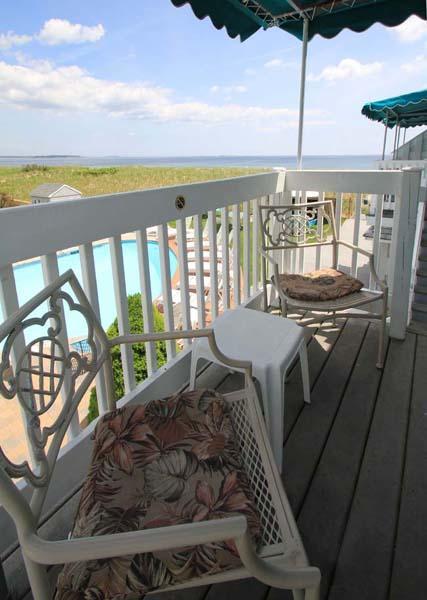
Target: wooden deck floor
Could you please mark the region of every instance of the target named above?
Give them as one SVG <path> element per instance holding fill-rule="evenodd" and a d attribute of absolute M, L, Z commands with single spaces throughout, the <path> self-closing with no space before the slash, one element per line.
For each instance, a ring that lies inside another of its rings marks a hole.
<path fill-rule="evenodd" d="M 321 568 L 322 576 L 321 598 L 331 600 L 427 600 L 427 337 L 409 332 L 404 342 L 391 341 L 388 346 L 385 367 L 382 373 L 375 368 L 377 344 L 377 325 L 361 320 L 339 321 L 337 327 L 310 330 L 309 359 L 313 404 L 304 406 L 299 366 L 293 369 L 288 378 L 285 397 L 284 482 L 311 563 Z M 269 588 L 253 579 L 156 596 L 155 600 L 291 600 L 291 593 Z M 212 366 L 201 377 L 200 384 L 228 392 L 239 386 L 239 377 Z"/>
<path fill-rule="evenodd" d="M 337 327 L 318 331 L 309 344 L 309 359 L 312 388 L 312 405 L 303 405 L 299 366 L 291 372 L 286 387 L 286 412 L 283 479 L 311 563 L 320 567 L 322 574 L 321 598 L 331 600 L 407 600 L 427 598 L 427 337 L 410 333 L 404 342 L 389 342 L 384 372 L 375 369 L 377 325 L 360 320 L 339 321 Z M 270 589 L 252 579 L 173 594 L 173 600 L 223 600 L 240 598 L 248 600 L 291 600 L 291 594 L 280 590 Z M 227 376 L 218 387 L 225 392 L 237 387 L 236 376 Z M 172 600 L 165 593 L 155 599 Z"/>

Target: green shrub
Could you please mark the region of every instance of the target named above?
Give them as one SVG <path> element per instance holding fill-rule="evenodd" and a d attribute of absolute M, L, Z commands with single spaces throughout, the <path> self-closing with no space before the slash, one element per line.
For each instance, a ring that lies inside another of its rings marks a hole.
<path fill-rule="evenodd" d="M 99 176 L 106 175 L 113 175 L 117 173 L 119 168 L 115 167 L 95 167 L 93 168 L 89 168 L 81 169 L 80 174 L 83 175 Z"/>
<path fill-rule="evenodd" d="M 128 296 L 129 321 L 130 323 L 130 332 L 134 334 L 144 332 L 141 299 L 140 293 Z M 119 346 L 115 346 L 111 352 L 115 395 L 117 399 L 121 398 L 125 393 L 123 371 L 120 348 Z M 139 383 L 148 377 L 147 368 L 145 344 L 133 344 L 133 350 L 134 366 L 136 382 Z M 95 419 L 99 414 L 96 393 L 96 388 L 92 388 L 89 401 L 88 418 L 89 423 Z M 163 365 L 167 362 L 166 347 L 165 342 L 157 342 L 156 345 L 157 363 L 159 367 Z M 155 332 L 159 332 L 164 331 L 164 322 L 163 317 L 157 309 L 153 307 L 154 328 Z M 114 322 L 107 328 L 107 335 L 110 339 L 119 335 L 117 317 Z"/>
<path fill-rule="evenodd" d="M 22 167 L 22 171 L 25 172 L 45 172 L 49 170 L 49 167 L 46 165 L 42 165 L 33 163 L 31 164 L 26 164 Z"/>
<path fill-rule="evenodd" d="M 2 208 L 13 207 L 15 204 L 12 197 L 8 194 L 3 192 L 0 192 L 0 208 Z"/>

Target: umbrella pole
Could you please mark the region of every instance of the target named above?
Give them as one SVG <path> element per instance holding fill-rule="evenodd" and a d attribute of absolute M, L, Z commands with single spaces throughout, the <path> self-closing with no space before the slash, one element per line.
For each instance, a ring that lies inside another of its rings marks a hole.
<path fill-rule="evenodd" d="M 404 131 L 403 144 L 405 144 L 406 140 L 406 136 L 407 128 L 405 128 Z"/>
<path fill-rule="evenodd" d="M 299 115 L 298 143 L 297 160 L 297 168 L 302 170 L 302 145 L 303 137 L 304 115 L 305 94 L 306 72 L 308 42 L 308 34 L 309 22 L 307 18 L 305 18 L 303 24 L 303 37 L 302 54 L 301 69 L 300 92 Z"/>
<path fill-rule="evenodd" d="M 384 140 L 383 144 L 382 159 L 383 161 L 385 158 L 385 154 L 387 137 L 388 127 L 388 120 L 387 118 L 385 125 Z"/>
<path fill-rule="evenodd" d="M 394 140 L 393 153 L 393 159 L 395 159 L 396 155 L 396 149 L 397 139 L 398 127 L 398 123 L 396 123 L 396 127 Z"/>

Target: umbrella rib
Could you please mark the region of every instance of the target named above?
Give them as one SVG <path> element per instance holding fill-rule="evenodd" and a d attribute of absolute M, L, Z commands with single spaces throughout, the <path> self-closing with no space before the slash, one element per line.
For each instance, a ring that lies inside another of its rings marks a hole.
<path fill-rule="evenodd" d="M 377 0 L 325 0 L 321 2 L 314 3 L 303 8 L 294 0 L 288 0 L 288 3 L 294 10 L 275 15 L 265 8 L 262 2 L 255 0 L 239 0 L 241 4 L 263 20 L 270 27 L 275 26 L 279 26 L 288 21 L 297 21 L 306 18 L 313 20 L 318 13 L 330 14 L 341 7 L 353 8 L 357 4 L 361 5 L 375 3 Z"/>

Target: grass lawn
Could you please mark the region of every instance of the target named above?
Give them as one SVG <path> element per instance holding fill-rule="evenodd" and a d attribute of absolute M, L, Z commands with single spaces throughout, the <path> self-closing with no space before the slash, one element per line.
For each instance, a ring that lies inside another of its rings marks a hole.
<path fill-rule="evenodd" d="M 56 167 L 27 166 L 21 167 L 0 167 L 0 192 L 8 195 L 16 200 L 29 201 L 29 192 L 40 184 L 49 183 L 64 183 L 81 191 L 84 196 L 88 196 L 182 184 L 201 181 L 234 177 L 263 172 L 267 169 L 227 168 L 179 168 L 135 166 L 119 167 L 106 167 L 94 168 L 74 166 Z"/>

